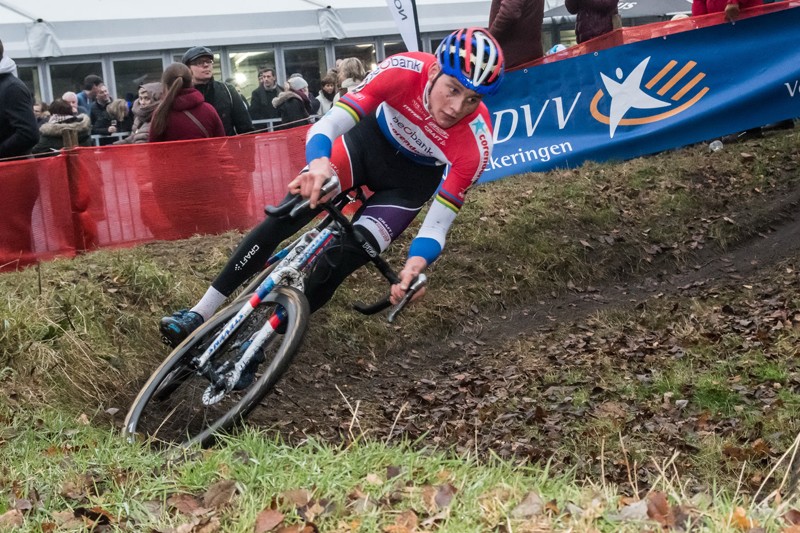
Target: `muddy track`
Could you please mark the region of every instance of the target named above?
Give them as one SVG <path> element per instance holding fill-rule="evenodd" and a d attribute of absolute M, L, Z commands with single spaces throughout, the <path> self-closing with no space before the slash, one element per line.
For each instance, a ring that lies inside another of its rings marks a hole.
<path fill-rule="evenodd" d="M 552 329 L 555 325 L 578 324 L 590 314 L 603 310 L 629 309 L 655 297 L 691 293 L 692 289 L 715 284 L 742 284 L 759 277 L 760 270 L 800 254 L 800 220 L 797 216 L 800 190 L 774 204 L 772 221 L 760 228 L 753 228 L 753 236 L 721 254 L 708 247 L 697 254 L 691 264 L 683 267 L 655 268 L 643 276 L 594 287 L 568 291 L 516 309 L 506 309 L 501 315 L 488 317 L 466 312 L 459 331 L 444 338 L 430 336 L 405 344 L 392 353 L 353 355 L 330 359 L 303 350 L 276 390 L 264 400 L 264 407 L 251 415 L 250 422 L 257 426 L 274 428 L 289 441 L 312 437 L 336 442 L 363 434 L 376 438 L 396 437 L 423 438 L 427 444 L 496 448 L 497 438 L 477 438 L 478 428 L 465 428 L 466 412 L 461 420 L 452 418 L 459 408 L 444 404 L 487 395 L 498 380 L 506 387 L 524 393 L 529 382 L 514 353 L 501 348 L 516 338 Z M 443 399 L 441 389 L 443 384 L 458 391 Z M 547 451 L 535 452 L 532 446 L 528 453 L 534 459 L 547 456 Z M 529 410 L 527 417 L 536 417 L 536 410 Z M 464 433 L 475 430 L 475 439 Z"/>

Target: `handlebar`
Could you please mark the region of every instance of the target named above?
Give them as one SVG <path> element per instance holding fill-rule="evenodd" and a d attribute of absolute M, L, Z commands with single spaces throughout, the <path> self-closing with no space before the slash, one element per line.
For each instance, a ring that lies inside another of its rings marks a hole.
<path fill-rule="evenodd" d="M 268 215 L 280 218 L 293 218 L 309 207 L 310 200 L 298 195 L 293 195 L 278 206 L 267 205 L 264 210 Z M 320 208 L 328 212 L 330 219 L 335 220 L 364 250 L 373 250 L 361 234 L 355 231 L 348 218 L 344 216 L 337 205 L 338 201 L 334 200 L 320 204 Z M 392 323 L 398 315 L 411 300 L 413 296 L 427 284 L 427 275 L 420 274 L 414 279 L 400 302 L 392 308 L 387 317 L 388 321 Z M 388 281 L 392 285 L 400 283 L 400 279 L 387 262 L 377 253 L 370 251 L 368 254 L 371 261 Z M 392 306 L 389 294 L 383 299 L 371 305 L 360 302 L 353 303 L 353 308 L 362 314 L 371 315 L 382 311 Z M 323 185 L 320 191 L 320 199 L 341 187 L 339 177 L 334 174 Z M 363 199 L 358 188 L 355 199 Z"/>
<path fill-rule="evenodd" d="M 414 295 L 427 284 L 427 277 L 423 272 L 413 279 L 411 284 L 402 299 L 392 309 L 387 316 L 388 323 L 392 323 L 399 314 L 411 300 Z M 371 305 L 367 305 L 357 301 L 353 306 L 354 309 L 363 314 L 370 315 L 380 312 L 392 306 L 389 295 L 382 300 Z"/>
<path fill-rule="evenodd" d="M 293 218 L 297 216 L 300 212 L 308 208 L 310 203 L 310 199 L 304 198 L 299 194 L 293 196 L 276 207 L 269 205 L 265 207 L 265 212 L 269 215 L 279 218 L 287 216 Z M 322 185 L 319 198 L 321 198 L 338 189 L 340 185 L 339 177 L 334 174 Z"/>

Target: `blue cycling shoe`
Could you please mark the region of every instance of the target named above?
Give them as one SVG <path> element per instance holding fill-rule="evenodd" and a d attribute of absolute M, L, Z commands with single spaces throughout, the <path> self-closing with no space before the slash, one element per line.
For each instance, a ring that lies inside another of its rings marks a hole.
<path fill-rule="evenodd" d="M 234 390 L 243 390 L 249 387 L 255 381 L 256 373 L 260 364 L 266 360 L 263 350 L 258 350 L 249 363 L 242 372 L 238 381 L 234 386 Z M 250 345 L 252 341 L 249 340 L 242 344 L 239 350 L 242 356 Z"/>
<path fill-rule="evenodd" d="M 164 342 L 173 347 L 177 346 L 193 331 L 203 324 L 204 320 L 200 314 L 186 309 L 182 309 L 167 317 L 163 317 L 160 322 L 160 329 Z"/>

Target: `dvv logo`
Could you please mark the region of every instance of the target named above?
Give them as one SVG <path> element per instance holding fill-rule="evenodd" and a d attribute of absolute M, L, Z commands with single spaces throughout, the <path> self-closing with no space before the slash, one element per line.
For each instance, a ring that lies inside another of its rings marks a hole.
<path fill-rule="evenodd" d="M 598 122 L 609 125 L 610 137 L 613 138 L 618 126 L 634 126 L 656 122 L 669 118 L 685 111 L 702 99 L 709 90 L 708 86 L 697 89 L 698 84 L 706 77 L 703 72 L 692 72 L 697 64 L 693 61 L 688 61 L 681 67 L 676 60 L 671 60 L 653 76 L 645 82 L 645 73 L 651 57 L 647 57 L 642 61 L 625 77 L 621 68 L 617 68 L 615 72 L 616 80 L 601 72 L 601 77 L 606 90 L 598 90 L 592 100 L 590 108 L 591 114 Z"/>

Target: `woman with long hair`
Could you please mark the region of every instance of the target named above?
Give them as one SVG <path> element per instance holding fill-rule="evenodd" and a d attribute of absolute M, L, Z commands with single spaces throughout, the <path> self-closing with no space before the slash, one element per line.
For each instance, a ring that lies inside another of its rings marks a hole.
<path fill-rule="evenodd" d="M 165 90 L 165 95 L 154 114 L 150 128 L 150 141 L 155 142 L 217 137 L 225 136 L 225 132 L 220 118 L 213 106 L 205 102 L 202 94 L 192 86 L 192 75 L 188 67 L 182 63 L 172 63 L 165 71 L 162 76 L 162 80 Z"/>
<path fill-rule="evenodd" d="M 361 60 L 355 57 L 349 57 L 342 60 L 337 67 L 337 75 L 340 88 L 336 97 L 334 103 L 343 95 L 354 90 L 365 78 L 367 73 L 365 68 Z"/>
<path fill-rule="evenodd" d="M 232 152 L 239 144 L 226 141 L 223 124 L 214 107 L 205 102 L 203 95 L 192 86 L 192 77 L 189 68 L 181 63 L 174 63 L 167 68 L 162 77 L 165 93 L 154 113 L 150 126 L 150 141 L 154 144 L 147 149 L 150 158 L 149 175 L 155 205 L 142 205 L 143 219 L 154 221 L 161 216 L 162 224 L 149 226 L 155 238 L 173 238 L 185 236 L 187 232 L 203 234 L 212 234 L 233 229 L 245 229 L 251 222 L 251 211 L 248 201 L 252 176 L 239 173 Z M 160 142 L 198 139 L 181 147 Z M 211 137 L 223 137 L 218 140 Z"/>
<path fill-rule="evenodd" d="M 129 110 L 127 101 L 123 99 L 114 99 L 106 108 L 107 113 L 111 119 L 111 124 L 115 129 L 114 133 L 120 133 L 129 132 L 132 130 L 133 118 Z"/>

